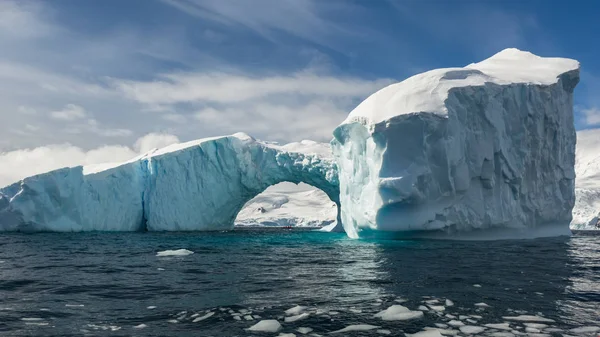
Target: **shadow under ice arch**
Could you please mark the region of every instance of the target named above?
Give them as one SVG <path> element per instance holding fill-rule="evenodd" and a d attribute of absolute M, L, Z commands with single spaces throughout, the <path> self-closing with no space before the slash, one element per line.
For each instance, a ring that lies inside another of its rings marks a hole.
<path fill-rule="evenodd" d="M 67 168 L 27 178 L 0 190 L 0 230 L 11 231 L 192 231 L 232 229 L 238 213 L 247 202 L 270 186 L 281 182 L 306 183 L 322 190 L 338 205 L 337 228 L 341 230 L 339 195 L 339 184 L 336 167 L 329 145 L 310 141 L 282 145 L 259 141 L 243 133 L 228 136 L 208 138 L 170 146 L 151 152 L 125 163 Z"/>
<path fill-rule="evenodd" d="M 237 215 L 247 202 L 271 186 L 283 182 L 306 183 L 324 191 L 338 207 L 338 224 L 342 225 L 339 220 L 339 185 L 335 163 L 331 155 L 329 145 L 308 141 L 283 145 L 258 141 L 245 134 L 239 133 L 232 136 L 222 137 L 202 142 L 178 151 L 153 154 L 148 163 L 149 177 L 148 191 L 144 195 L 144 216 L 148 230 L 213 230 L 233 228 Z M 159 151 L 170 151 L 170 147 Z"/>

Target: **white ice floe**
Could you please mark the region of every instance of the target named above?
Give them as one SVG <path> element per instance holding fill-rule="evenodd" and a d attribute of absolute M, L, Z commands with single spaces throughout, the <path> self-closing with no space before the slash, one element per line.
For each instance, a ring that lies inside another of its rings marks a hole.
<path fill-rule="evenodd" d="M 367 324 L 358 324 L 356 325 L 351 325 L 339 330 L 331 332 L 332 334 L 337 333 L 349 332 L 356 331 L 367 331 L 377 329 L 381 327 Z"/>
<path fill-rule="evenodd" d="M 466 326 L 462 326 L 459 328 L 462 333 L 469 334 L 478 334 L 484 331 L 487 328 L 478 326 L 464 325 Z"/>
<path fill-rule="evenodd" d="M 554 320 L 543 317 L 531 315 L 520 315 L 518 316 L 504 316 L 503 319 L 508 320 L 514 321 L 531 322 L 540 322 L 544 323 L 547 322 L 552 323 L 550 322 L 555 322 Z"/>
<path fill-rule="evenodd" d="M 296 331 L 302 334 L 307 334 L 313 331 L 313 328 L 307 327 L 299 327 Z"/>
<path fill-rule="evenodd" d="M 282 327 L 280 323 L 276 320 L 261 320 L 259 322 L 247 329 L 248 331 L 259 332 L 269 332 L 274 333 L 279 331 Z"/>
<path fill-rule="evenodd" d="M 305 319 L 309 317 L 311 315 L 308 313 L 303 313 L 298 315 L 285 317 L 284 321 L 287 323 L 290 323 Z"/>
<path fill-rule="evenodd" d="M 380 329 L 376 330 L 376 333 L 380 334 L 389 335 L 391 334 L 391 331 L 387 329 Z"/>
<path fill-rule="evenodd" d="M 577 334 L 585 334 L 594 333 L 600 331 L 600 327 L 596 326 L 583 326 L 585 327 L 580 327 L 569 330 L 569 332 Z"/>
<path fill-rule="evenodd" d="M 392 305 L 392 306 L 383 311 L 376 314 L 375 317 L 381 318 L 383 320 L 388 321 L 401 320 L 399 321 L 405 320 L 409 320 L 423 317 L 423 312 L 419 311 L 412 311 L 406 307 L 399 305 Z"/>
<path fill-rule="evenodd" d="M 156 306 L 148 306 L 147 309 L 151 310 L 157 308 Z"/>
<path fill-rule="evenodd" d="M 135 329 L 142 329 L 147 327 L 147 325 L 145 324 L 140 324 L 133 327 Z"/>
<path fill-rule="evenodd" d="M 211 317 L 215 314 L 214 312 L 210 312 L 200 317 L 195 318 L 192 322 L 194 323 L 202 321 Z"/>
<path fill-rule="evenodd" d="M 449 307 L 454 305 L 454 302 L 448 299 L 446 299 L 445 302 L 446 307 Z"/>
<path fill-rule="evenodd" d="M 414 334 L 409 334 L 405 333 L 406 337 L 442 337 L 441 333 L 437 330 L 424 330 L 426 331 L 421 331 Z"/>
<path fill-rule="evenodd" d="M 161 251 L 157 252 L 156 256 L 159 257 L 181 256 L 185 256 L 193 254 L 195 252 L 185 249 L 178 249 L 176 250 L 169 250 Z"/>
<path fill-rule="evenodd" d="M 506 330 L 512 330 L 509 323 L 495 323 L 493 324 L 485 324 L 484 326 L 491 329 Z"/>
<path fill-rule="evenodd" d="M 298 305 L 296 306 L 291 308 L 285 311 L 285 314 L 288 315 L 297 315 L 305 311 L 306 311 L 307 307 Z"/>
<path fill-rule="evenodd" d="M 448 322 L 448 325 L 455 327 L 460 327 L 465 325 L 464 323 L 458 320 L 452 320 Z"/>
<path fill-rule="evenodd" d="M 481 307 L 485 308 L 486 307 L 490 307 L 489 305 L 483 302 L 479 302 L 481 303 L 476 303 L 475 306 L 477 307 Z"/>

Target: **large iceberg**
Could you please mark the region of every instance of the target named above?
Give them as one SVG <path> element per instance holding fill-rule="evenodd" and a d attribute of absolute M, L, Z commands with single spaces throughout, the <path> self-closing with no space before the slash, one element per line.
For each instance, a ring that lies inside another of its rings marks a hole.
<path fill-rule="evenodd" d="M 573 91 L 579 80 L 579 63 L 575 60 L 559 58 L 544 58 L 515 49 L 506 49 L 486 60 L 460 68 L 438 69 L 419 74 L 378 91 L 360 104 L 334 132 L 333 150 L 338 166 L 342 223 L 349 237 L 386 234 L 405 235 L 481 237 L 487 235 L 494 238 L 539 236 L 568 234 L 572 208 L 575 201 L 574 189 L 575 131 L 573 123 Z"/>
<path fill-rule="evenodd" d="M 23 231 L 126 231 L 149 230 L 155 231 L 196 230 L 219 230 L 232 228 L 237 214 L 247 202 L 270 186 L 285 181 L 296 183 L 302 182 L 319 188 L 335 203 L 339 206 L 339 186 L 336 169 L 329 145 L 308 141 L 283 145 L 259 141 L 243 133 L 230 136 L 208 138 L 180 144 L 175 144 L 159 150 L 155 150 L 125 163 L 113 165 L 82 166 L 62 169 L 30 177 L 0 190 L 0 230 Z"/>
<path fill-rule="evenodd" d="M 571 225 L 572 229 L 588 230 L 589 229 L 600 229 L 600 129 L 594 129 L 577 132 L 577 143 L 575 169 L 576 175 L 575 190 L 576 198 Z"/>

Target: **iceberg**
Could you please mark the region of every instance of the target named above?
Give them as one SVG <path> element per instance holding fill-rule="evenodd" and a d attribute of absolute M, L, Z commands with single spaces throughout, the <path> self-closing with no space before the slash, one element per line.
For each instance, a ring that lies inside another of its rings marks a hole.
<path fill-rule="evenodd" d="M 506 49 L 483 61 L 460 68 L 438 69 L 419 74 L 376 92 L 356 107 L 334 131 L 333 150 L 338 167 L 342 224 L 349 237 L 376 235 L 481 238 L 526 237 L 568 235 L 572 209 L 575 201 L 574 184 L 575 174 L 574 170 L 576 137 L 573 120 L 573 91 L 579 80 L 579 63 L 575 60 L 560 58 L 545 58 L 515 49 Z"/>
<path fill-rule="evenodd" d="M 600 129 L 591 129 L 577 132 L 577 140 L 575 169 L 576 175 L 575 188 L 576 200 L 573 212 L 573 218 L 571 224 L 571 229 L 585 230 L 600 229 Z"/>
<path fill-rule="evenodd" d="M 257 140 L 243 133 L 239 133 L 229 136 L 207 138 L 156 149 L 125 163 L 66 168 L 26 178 L 0 190 L 0 231 L 157 231 L 225 230 L 233 228 L 236 216 L 247 202 L 270 186 L 286 181 L 298 184 L 302 182 L 320 189 L 339 207 L 339 185 L 336 167 L 329 145 L 306 140 L 301 142 L 282 145 Z M 335 227 L 340 228 L 339 221 Z"/>

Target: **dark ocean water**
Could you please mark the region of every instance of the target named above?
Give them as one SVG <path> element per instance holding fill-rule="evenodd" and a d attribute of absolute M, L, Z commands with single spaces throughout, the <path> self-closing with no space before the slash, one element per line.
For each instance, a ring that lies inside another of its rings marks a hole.
<path fill-rule="evenodd" d="M 2 234 L 0 240 L 0 336 L 277 336 L 280 332 L 301 335 L 297 328 L 311 328 L 313 334 L 324 335 L 352 324 L 368 324 L 380 327 L 369 331 L 341 333 L 340 336 L 402 336 L 456 320 L 471 326 L 508 322 L 511 330 L 487 329 L 477 335 L 502 336 L 530 334 L 598 336 L 592 326 L 600 326 L 600 235 L 579 233 L 570 238 L 481 242 L 435 241 L 350 240 L 343 235 L 316 232 L 256 229 L 214 233 L 74 233 Z M 373 316 L 378 312 L 399 303 L 413 310 L 428 304 L 424 317 L 408 321 L 384 321 Z M 277 333 L 255 333 L 245 330 L 263 319 L 278 319 L 284 327 Z M 298 305 L 305 306 L 303 319 L 286 323 L 284 311 Z M 185 256 L 159 257 L 156 252 L 185 248 L 195 253 Z M 543 326 L 512 320 L 506 316 L 548 321 Z M 470 330 L 448 327 L 463 336 Z"/>

